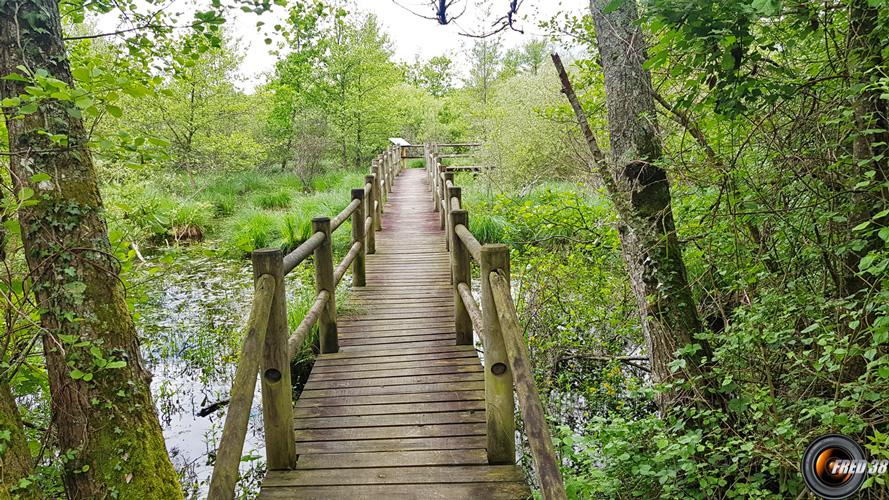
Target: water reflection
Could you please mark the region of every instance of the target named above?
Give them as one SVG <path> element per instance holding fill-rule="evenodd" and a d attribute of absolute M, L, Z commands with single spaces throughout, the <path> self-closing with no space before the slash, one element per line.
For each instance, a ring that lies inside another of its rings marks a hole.
<path fill-rule="evenodd" d="M 149 257 L 147 263 L 137 266 L 130 281 L 134 284 L 136 323 L 140 336 L 143 354 L 154 376 L 151 386 L 169 452 L 182 477 L 184 490 L 191 499 L 205 496 L 212 468 L 212 458 L 221 433 L 225 415 L 225 405 L 203 417 L 200 411 L 216 403 L 227 401 L 242 339 L 242 325 L 249 312 L 252 284 L 250 264 L 211 256 L 194 255 L 199 250 L 192 250 L 186 255 L 161 254 Z M 257 385 L 241 467 L 244 478 L 239 486 L 242 490 L 255 491 L 264 466 L 259 383 Z"/>

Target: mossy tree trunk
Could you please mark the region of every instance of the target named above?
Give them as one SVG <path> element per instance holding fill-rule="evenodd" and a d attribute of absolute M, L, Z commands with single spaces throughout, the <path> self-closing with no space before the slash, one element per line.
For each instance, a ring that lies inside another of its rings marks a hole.
<path fill-rule="evenodd" d="M 6 498 L 11 496 L 11 490 L 17 489 L 20 480 L 30 475 L 33 463 L 23 430 L 22 421 L 15 400 L 5 379 L 0 379 L 0 498 Z M 31 492 L 27 489 L 16 491 L 17 496 L 30 497 Z"/>
<path fill-rule="evenodd" d="M 653 382 L 670 382 L 681 376 L 686 378 L 702 374 L 700 358 L 710 350 L 705 342 L 696 341 L 694 337 L 702 328 L 689 284 L 673 218 L 670 189 L 666 172 L 656 163 L 662 159 L 662 146 L 658 135 L 651 77 L 642 64 L 647 59 L 644 37 L 639 26 L 635 0 L 622 1 L 616 8 L 612 0 L 591 0 L 590 5 L 604 78 L 610 136 L 611 152 L 606 182 L 620 217 L 619 233 L 633 291 L 641 313 L 642 327 L 650 359 Z M 692 343 L 701 344 L 701 350 L 686 357 L 685 369 L 675 372 L 669 367 L 675 358 L 674 351 Z M 660 401 L 665 409 L 683 395 L 683 391 L 675 391 L 673 401 Z"/>
<path fill-rule="evenodd" d="M 33 191 L 34 205 L 20 207 L 19 218 L 33 292 L 40 314 L 43 345 L 51 395 L 53 422 L 64 463 L 64 484 L 69 498 L 181 498 L 177 474 L 171 465 L 149 391 L 150 375 L 142 365 L 134 325 L 125 302 L 117 264 L 110 248 L 95 171 L 87 145 L 87 132 L 72 103 L 49 98 L 41 101 L 37 110 L 19 117 L 19 108 L 4 108 L 11 152 L 10 169 L 17 193 Z M 73 84 L 62 36 L 58 3 L 51 0 L 8 0 L 0 3 L 0 75 L 44 72 L 67 85 Z M 0 98 L 13 98 L 25 93 L 25 82 L 0 80 Z M 66 137 L 66 142 L 51 140 L 50 136 Z"/>

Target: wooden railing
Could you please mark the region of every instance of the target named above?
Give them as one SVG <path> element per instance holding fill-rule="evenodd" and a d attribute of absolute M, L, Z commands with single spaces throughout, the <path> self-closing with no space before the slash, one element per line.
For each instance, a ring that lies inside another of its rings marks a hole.
<path fill-rule="evenodd" d="M 371 173 L 365 177 L 365 186 L 351 190 L 351 203 L 335 217 L 317 217 L 312 220 L 313 234 L 301 245 L 286 255 L 279 249 L 260 249 L 252 253 L 255 292 L 241 353 L 230 395 L 230 401 L 211 479 L 209 493 L 209 499 L 233 499 L 258 372 L 260 374 L 267 468 L 271 470 L 293 469 L 297 458 L 294 435 L 290 362 L 317 323 L 321 354 L 338 352 L 336 305 L 336 288 L 351 266 L 354 286 L 365 286 L 365 255 L 376 253 L 375 232 L 382 229 L 381 221 L 384 205 L 402 165 L 399 148 L 392 145 L 372 162 Z M 309 257 L 313 256 L 315 271 L 315 301 L 292 334 L 288 330 L 284 277 Z M 333 266 L 332 235 L 347 219 L 351 219 L 351 244 L 340 264 Z"/>
<path fill-rule="evenodd" d="M 503 244 L 480 244 L 469 229 L 469 213 L 462 208 L 461 188 L 454 186 L 453 174 L 441 165 L 435 150 L 427 150 L 427 177 L 433 196 L 435 209 L 440 212 L 441 228 L 446 230 L 446 244 L 450 253 L 455 312 L 456 344 L 472 345 L 474 330 L 482 341 L 484 357 L 484 376 L 487 428 L 487 457 L 490 464 L 511 464 L 515 462 L 515 439 L 514 402 L 518 401 L 542 494 L 545 499 L 566 499 L 566 494 L 548 425 L 534 380 L 524 336 L 511 295 L 509 249 Z M 472 261 L 480 265 L 481 305 L 476 302 L 472 292 Z"/>

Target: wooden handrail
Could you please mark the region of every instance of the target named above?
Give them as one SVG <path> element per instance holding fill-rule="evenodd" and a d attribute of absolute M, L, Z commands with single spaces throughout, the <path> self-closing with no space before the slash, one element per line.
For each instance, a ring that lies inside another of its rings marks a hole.
<path fill-rule="evenodd" d="M 489 273 L 488 279 L 492 290 L 503 338 L 513 375 L 521 414 L 523 418 L 532 455 L 538 475 L 543 496 L 547 500 L 559 500 L 567 498 L 559 466 L 559 462 L 555 452 L 541 401 L 534 380 L 527 348 L 523 340 L 524 336 L 511 295 L 509 282 L 499 271 Z"/>
<path fill-rule="evenodd" d="M 317 321 L 322 310 L 326 305 L 330 295 L 325 289 L 317 294 L 314 302 L 292 334 L 288 337 L 288 353 L 291 360 L 294 357 Z"/>
<path fill-rule="evenodd" d="M 541 491 L 545 500 L 566 500 L 566 494 L 548 425 L 533 377 L 530 360 L 509 287 L 509 251 L 505 245 L 481 245 L 469 229 L 468 212 L 463 209 L 460 188 L 453 185 L 453 174 L 441 166 L 437 147 L 427 147 L 427 176 L 436 210 L 440 211 L 446 234 L 446 246 L 450 249 L 452 282 L 454 293 L 456 344 L 472 343 L 472 329 L 479 333 L 483 346 L 488 462 L 494 464 L 515 463 L 514 389 L 518 397 L 519 409 L 525 424 L 533 460 L 540 479 Z M 470 266 L 473 259 L 481 267 L 481 308 L 472 295 Z"/>
<path fill-rule="evenodd" d="M 349 219 L 353 212 L 357 209 L 361 202 L 359 199 L 353 199 L 350 204 L 332 219 L 331 220 L 331 225 L 330 229 L 331 233 L 335 232 L 341 225 L 345 220 Z"/>
<path fill-rule="evenodd" d="M 302 262 L 307 258 L 312 255 L 315 250 L 324 242 L 325 234 L 316 231 L 313 235 L 291 252 L 283 257 L 283 273 L 287 275 Z"/>
<path fill-rule="evenodd" d="M 478 263 L 481 261 L 481 251 L 482 245 L 474 236 L 465 225 L 460 224 L 454 227 L 454 231 L 466 247 L 473 259 Z"/>
<path fill-rule="evenodd" d="M 342 279 L 349 267 L 357 257 L 363 247 L 362 241 L 355 241 L 352 245 L 349 251 L 334 271 L 334 284 L 338 285 Z"/>
<path fill-rule="evenodd" d="M 480 147 L 484 144 L 480 142 L 470 142 L 472 143 L 466 142 L 468 143 L 444 143 L 436 144 L 436 147 L 440 148 L 453 147 Z"/>
<path fill-rule="evenodd" d="M 473 295 L 469 284 L 460 281 L 456 286 L 463 305 L 465 307 L 472 322 L 473 327 L 481 339 L 483 343 L 485 342 L 484 325 L 482 313 L 480 308 Z"/>
<path fill-rule="evenodd" d="M 232 385 L 227 413 L 210 483 L 209 497 L 215 499 L 234 499 L 236 481 L 239 476 L 238 471 L 252 406 L 259 363 L 270 317 L 275 288 L 275 278 L 268 274 L 263 274 L 256 282 L 253 303 L 246 327 L 247 332 L 242 346 L 240 358 Z"/>

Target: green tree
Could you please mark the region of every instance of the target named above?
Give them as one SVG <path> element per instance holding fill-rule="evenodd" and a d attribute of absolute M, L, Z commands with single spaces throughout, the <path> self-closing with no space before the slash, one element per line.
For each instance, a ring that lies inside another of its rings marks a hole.
<path fill-rule="evenodd" d="M 43 1 L 10 1 L 0 5 L 0 73 L 4 78 L 0 88 L 11 153 L 9 165 L 18 197 L 34 201 L 19 208 L 19 222 L 35 300 L 39 307 L 44 353 L 51 392 L 54 427 L 63 459 L 65 489 L 70 498 L 101 498 L 113 495 L 180 498 L 177 475 L 169 460 L 149 390 L 150 375 L 142 365 L 134 325 L 129 314 L 108 239 L 95 170 L 87 144 L 87 134 L 79 110 L 92 104 L 76 94 L 63 40 L 58 3 Z"/>
<path fill-rule="evenodd" d="M 416 61 L 409 69 L 410 76 L 413 84 L 428 91 L 433 97 L 442 97 L 454 88 L 454 77 L 453 61 L 447 56 L 442 55 L 432 57 L 427 62 Z"/>

